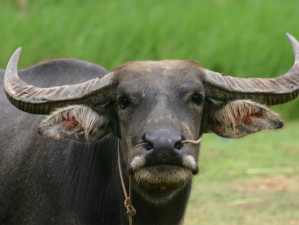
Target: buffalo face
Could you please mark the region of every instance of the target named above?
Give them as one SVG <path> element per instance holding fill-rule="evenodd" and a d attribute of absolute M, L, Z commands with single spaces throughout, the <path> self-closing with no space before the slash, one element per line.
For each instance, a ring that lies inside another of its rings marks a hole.
<path fill-rule="evenodd" d="M 135 179 L 135 189 L 141 193 L 148 199 L 154 202 L 163 202 L 171 197 L 182 188 L 191 181 L 192 175 L 198 172 L 197 162 L 199 145 L 192 145 L 181 142 L 187 139 L 190 140 L 198 140 L 201 134 L 200 127 L 204 104 L 204 89 L 201 80 L 202 74 L 201 66 L 193 62 L 183 61 L 164 61 L 162 62 L 138 62 L 125 64 L 115 70 L 115 76 L 119 83 L 116 93 L 116 111 L 118 112 L 120 136 L 122 137 L 122 145 L 128 159 L 128 166 Z"/>

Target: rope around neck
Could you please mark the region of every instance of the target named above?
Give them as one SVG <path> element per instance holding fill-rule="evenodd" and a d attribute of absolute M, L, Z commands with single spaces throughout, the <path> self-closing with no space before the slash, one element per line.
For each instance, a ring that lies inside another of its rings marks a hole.
<path fill-rule="evenodd" d="M 120 157 L 119 142 L 118 140 L 118 164 L 120 176 L 122 186 L 125 197 L 124 205 L 127 210 L 127 214 L 129 215 L 129 225 L 132 225 L 132 215 L 133 217 L 136 213 L 136 211 L 132 204 L 132 185 L 133 179 L 132 175 L 130 175 L 129 192 L 129 196 L 128 196 L 125 185 L 122 172 Z"/>

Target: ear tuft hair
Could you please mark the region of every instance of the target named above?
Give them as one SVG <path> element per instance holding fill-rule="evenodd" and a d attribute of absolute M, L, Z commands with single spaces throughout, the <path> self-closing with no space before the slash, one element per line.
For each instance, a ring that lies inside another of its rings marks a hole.
<path fill-rule="evenodd" d="M 209 107 L 208 120 L 208 131 L 213 132 L 220 136 L 232 138 L 236 138 L 245 136 L 249 134 L 268 129 L 277 129 L 282 127 L 283 123 L 278 114 L 272 111 L 265 106 L 248 100 L 236 100 L 218 104 L 212 103 L 213 105 Z"/>
<path fill-rule="evenodd" d="M 55 111 L 45 118 L 40 124 L 37 131 L 41 134 L 52 137 L 58 139 L 62 137 L 69 138 L 82 142 L 87 141 L 96 141 L 101 136 L 105 133 L 107 133 L 107 126 L 109 122 L 107 117 L 99 114 L 87 106 L 81 105 L 74 105 L 55 110 Z"/>

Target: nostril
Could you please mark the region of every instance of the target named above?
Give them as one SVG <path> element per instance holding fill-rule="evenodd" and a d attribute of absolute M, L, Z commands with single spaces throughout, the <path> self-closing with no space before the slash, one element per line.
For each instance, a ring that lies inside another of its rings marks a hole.
<path fill-rule="evenodd" d="M 148 149 L 148 151 L 153 149 L 153 144 L 148 142 L 146 142 L 146 144 L 144 146 L 147 151 Z"/>
<path fill-rule="evenodd" d="M 153 149 L 153 143 L 151 141 L 147 140 L 146 135 L 145 133 L 141 138 L 143 143 L 145 143 L 143 145 L 146 150 L 148 150 L 148 151 Z"/>
<path fill-rule="evenodd" d="M 174 146 L 175 149 L 180 150 L 182 148 L 183 144 L 183 142 L 182 144 L 180 140 L 179 142 L 176 142 Z"/>

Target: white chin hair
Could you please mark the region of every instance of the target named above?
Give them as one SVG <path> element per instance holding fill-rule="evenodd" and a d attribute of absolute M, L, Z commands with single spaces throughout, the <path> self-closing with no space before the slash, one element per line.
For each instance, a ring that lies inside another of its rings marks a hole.
<path fill-rule="evenodd" d="M 184 183 L 192 179 L 193 175 L 191 170 L 186 168 L 180 167 L 181 168 L 175 167 L 177 168 L 162 169 L 154 166 L 152 167 L 148 167 L 142 168 L 137 170 L 134 175 L 137 184 L 138 183 L 144 181 L 154 184 L 172 184 L 180 182 Z"/>
<path fill-rule="evenodd" d="M 140 194 L 148 201 L 153 204 L 158 205 L 163 205 L 165 204 L 179 193 L 192 179 L 193 175 L 191 170 L 183 167 L 175 166 L 164 167 L 158 166 L 153 166 L 149 167 L 142 168 L 137 170 L 134 175 L 135 181 L 134 189 Z"/>

